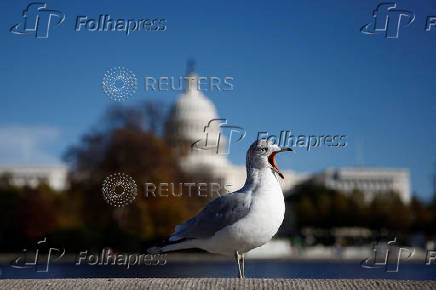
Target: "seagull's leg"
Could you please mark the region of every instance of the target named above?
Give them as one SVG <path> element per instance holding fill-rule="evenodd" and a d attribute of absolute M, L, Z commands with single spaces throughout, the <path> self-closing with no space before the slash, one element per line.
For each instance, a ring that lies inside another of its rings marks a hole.
<path fill-rule="evenodd" d="M 241 266 L 242 278 L 245 278 L 245 270 L 244 272 L 245 261 L 244 254 L 239 255 L 241 256 Z"/>
<path fill-rule="evenodd" d="M 240 255 L 237 250 L 236 252 L 235 250 L 235 258 L 238 268 L 238 278 L 242 278 L 243 275 L 241 270 L 240 259 Z"/>

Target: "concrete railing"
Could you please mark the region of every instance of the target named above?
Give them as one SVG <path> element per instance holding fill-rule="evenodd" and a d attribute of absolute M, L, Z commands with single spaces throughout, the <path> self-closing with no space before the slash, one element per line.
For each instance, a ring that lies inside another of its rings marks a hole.
<path fill-rule="evenodd" d="M 110 279 L 25 279 L 16 280 L 10 279 L 4 280 L 0 280 L 0 289 L 378 289 L 436 289 L 436 281 L 413 281 L 391 280 L 363 279 L 248 279 L 226 278 L 133 278 L 126 279 L 122 278 Z"/>

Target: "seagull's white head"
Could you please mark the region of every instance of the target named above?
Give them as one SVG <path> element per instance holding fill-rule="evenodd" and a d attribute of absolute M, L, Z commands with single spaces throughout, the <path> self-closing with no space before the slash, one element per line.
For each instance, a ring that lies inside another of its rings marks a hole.
<path fill-rule="evenodd" d="M 247 161 L 246 163 L 247 169 L 254 168 L 270 168 L 274 171 L 283 179 L 285 178 L 278 168 L 276 163 L 275 156 L 277 153 L 285 151 L 295 151 L 290 148 L 281 148 L 270 141 L 265 139 L 257 140 L 252 144 L 247 152 Z"/>

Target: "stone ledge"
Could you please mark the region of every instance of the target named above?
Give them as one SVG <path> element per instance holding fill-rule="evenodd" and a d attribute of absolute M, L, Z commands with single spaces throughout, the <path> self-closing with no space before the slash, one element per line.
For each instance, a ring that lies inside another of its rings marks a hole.
<path fill-rule="evenodd" d="M 375 279 L 248 279 L 226 278 L 111 278 L 107 279 L 10 279 L 0 280 L 0 289 L 98 289 L 358 289 L 436 289 L 436 281 L 381 280 Z"/>

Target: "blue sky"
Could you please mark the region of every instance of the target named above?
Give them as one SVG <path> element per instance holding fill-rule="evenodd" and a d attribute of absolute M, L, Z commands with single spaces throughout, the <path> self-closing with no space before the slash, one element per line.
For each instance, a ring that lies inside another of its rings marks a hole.
<path fill-rule="evenodd" d="M 366 35 L 359 32 L 361 26 L 370 22 L 378 1 L 248 1 L 244 2 L 172 1 L 47 1 L 47 8 L 64 12 L 67 19 L 59 26 L 51 28 L 48 39 L 36 39 L 31 35 L 18 35 L 8 32 L 12 25 L 22 22 L 22 10 L 31 2 L 14 0 L 0 2 L 0 18 L 2 46 L 0 67 L 2 94 L 0 101 L 0 163 L 57 163 L 68 145 L 76 143 L 81 135 L 95 125 L 111 102 L 102 92 L 100 83 L 105 69 L 120 65 L 133 70 L 139 79 L 138 92 L 126 102 L 133 105 L 143 100 L 158 99 L 171 104 L 180 92 L 145 93 L 141 79 L 146 76 L 184 76 L 187 58 L 196 58 L 197 72 L 202 76 L 234 77 L 234 91 L 206 93 L 215 103 L 220 116 L 228 119 L 229 123 L 246 128 L 247 138 L 231 147 L 230 160 L 243 165 L 247 148 L 259 130 L 279 134 L 282 129 L 298 134 L 313 135 L 335 134 L 346 135 L 348 146 L 342 149 L 320 148 L 310 151 L 298 150 L 297 154 L 279 157 L 279 166 L 301 172 L 315 172 L 327 167 L 355 166 L 402 167 L 411 169 L 413 191 L 423 198 L 431 197 L 431 176 L 436 158 L 436 109 L 435 52 L 436 29 L 425 31 L 426 16 L 436 15 L 436 4 L 432 1 L 397 1 L 397 8 L 413 11 L 417 19 L 409 26 L 400 28 L 399 39 L 387 39 L 382 35 Z M 96 19 L 102 13 L 117 19 L 158 17 L 167 19 L 167 30 L 162 32 L 134 32 L 128 36 L 121 32 L 74 32 L 76 17 L 80 15 Z"/>

